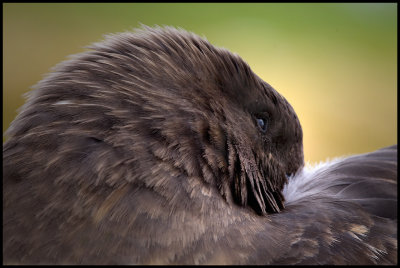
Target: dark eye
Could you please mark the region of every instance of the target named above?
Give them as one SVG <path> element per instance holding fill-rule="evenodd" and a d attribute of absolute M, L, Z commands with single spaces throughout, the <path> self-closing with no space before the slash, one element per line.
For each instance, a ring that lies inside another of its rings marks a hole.
<path fill-rule="evenodd" d="M 259 118 L 256 119 L 257 123 L 257 124 L 260 130 L 264 133 L 266 132 L 267 128 L 267 121 L 263 119 Z"/>

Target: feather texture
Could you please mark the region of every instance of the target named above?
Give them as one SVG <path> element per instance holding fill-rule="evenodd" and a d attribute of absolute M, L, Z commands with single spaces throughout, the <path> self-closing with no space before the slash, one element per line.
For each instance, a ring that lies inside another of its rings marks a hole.
<path fill-rule="evenodd" d="M 397 147 L 386 148 L 372 153 L 339 160 L 318 169 L 307 175 L 303 165 L 302 129 L 296 114 L 284 97 L 253 73 L 249 67 L 239 56 L 212 45 L 192 33 L 168 27 L 144 27 L 140 30 L 107 36 L 105 41 L 92 45 L 90 50 L 74 56 L 56 66 L 50 74 L 38 83 L 7 132 L 8 139 L 3 145 L 3 255 L 5 264 L 304 264 L 394 264 L 397 260 L 397 194 Z M 260 131 L 257 122 L 261 117 L 268 125 L 267 131 Z M 296 174 L 288 179 L 285 174 Z"/>

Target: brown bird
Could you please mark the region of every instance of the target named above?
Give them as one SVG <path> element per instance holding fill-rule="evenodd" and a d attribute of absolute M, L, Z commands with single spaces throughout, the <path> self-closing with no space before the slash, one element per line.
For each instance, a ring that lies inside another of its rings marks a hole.
<path fill-rule="evenodd" d="M 278 92 L 252 72 L 248 65 L 237 55 L 216 47 L 194 34 L 168 27 L 144 27 L 140 30 L 108 36 L 105 41 L 93 45 L 89 51 L 79 54 L 60 64 L 44 79 L 38 83 L 7 132 L 8 139 L 3 145 L 3 263 L 8 264 L 322 264 L 397 264 L 397 145 L 370 153 L 349 157 L 319 166 L 311 170 L 304 166 L 301 125 L 292 107 Z"/>

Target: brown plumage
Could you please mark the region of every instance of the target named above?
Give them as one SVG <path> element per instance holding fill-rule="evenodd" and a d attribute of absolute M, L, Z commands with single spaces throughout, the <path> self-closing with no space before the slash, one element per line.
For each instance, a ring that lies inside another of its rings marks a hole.
<path fill-rule="evenodd" d="M 225 49 L 217 48 L 193 34 L 172 28 L 144 28 L 137 31 L 108 36 L 105 41 L 55 67 L 52 73 L 38 84 L 7 132 L 9 138 L 3 147 L 3 254 L 5 263 L 110 264 L 160 263 L 199 264 L 207 263 L 230 264 L 317 263 L 394 263 L 397 259 L 397 217 L 394 213 L 397 199 L 397 147 L 342 160 L 310 176 L 304 175 L 303 164 L 302 131 L 298 118 L 290 105 L 279 93 L 253 73 L 245 62 Z M 287 175 L 298 173 L 287 183 Z"/>

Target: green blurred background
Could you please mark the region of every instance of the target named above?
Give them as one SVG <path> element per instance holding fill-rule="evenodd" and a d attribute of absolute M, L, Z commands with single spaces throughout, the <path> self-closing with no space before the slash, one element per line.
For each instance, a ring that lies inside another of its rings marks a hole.
<path fill-rule="evenodd" d="M 162 4 L 158 3 L 106 4 L 9 4 L 3 4 L 3 134 L 17 113 L 17 109 L 25 102 L 22 94 L 28 91 L 56 64 L 72 54 L 84 51 L 87 44 L 102 40 L 104 34 L 129 30 L 142 24 L 151 25 L 169 25 L 180 27 L 206 37 L 214 45 L 226 48 L 239 54 L 259 76 L 285 96 L 295 109 L 303 126 L 305 159 L 310 162 L 320 161 L 337 156 L 371 151 L 381 147 L 397 143 L 397 4 L 345 4 L 341 3 L 321 4 L 280 4 L 262 3 L 242 4 L 184 3 Z"/>

